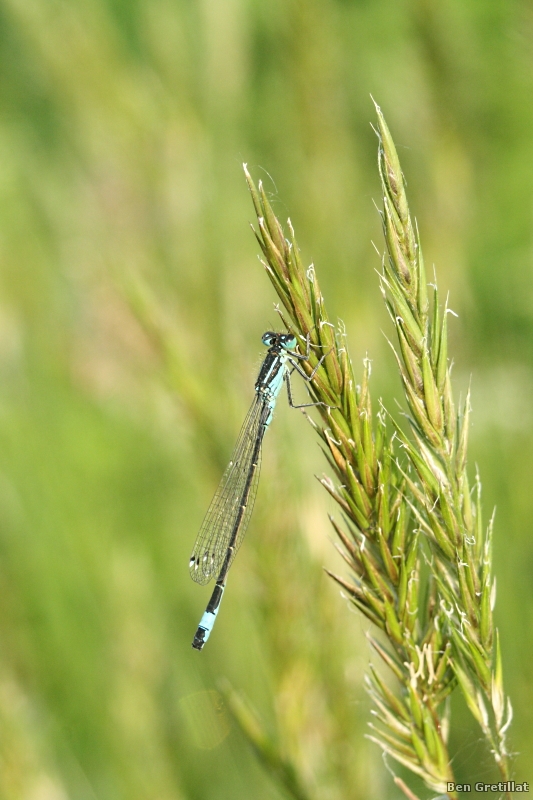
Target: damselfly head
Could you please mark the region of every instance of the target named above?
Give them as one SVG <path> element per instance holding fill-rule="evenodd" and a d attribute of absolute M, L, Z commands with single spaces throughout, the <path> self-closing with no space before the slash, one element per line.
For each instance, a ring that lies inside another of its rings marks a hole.
<path fill-rule="evenodd" d="M 297 341 L 295 336 L 289 333 L 279 333 L 271 331 L 266 331 L 262 337 L 262 341 L 265 346 L 269 347 L 277 346 L 287 350 L 292 350 L 296 347 Z"/>

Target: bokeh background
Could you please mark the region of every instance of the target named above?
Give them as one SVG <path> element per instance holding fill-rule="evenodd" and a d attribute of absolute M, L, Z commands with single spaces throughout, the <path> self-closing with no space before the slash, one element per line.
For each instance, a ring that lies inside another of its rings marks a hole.
<path fill-rule="evenodd" d="M 209 593 L 189 581 L 187 563 L 192 543 L 251 399 L 264 330 L 277 325 L 272 289 L 257 259 L 258 248 L 248 227 L 253 215 L 240 164 L 246 160 L 255 179 L 262 179 L 278 214 L 292 219 L 307 264 L 314 261 L 331 317 L 344 320 L 357 375 L 366 354 L 373 360 L 372 392 L 393 408 L 402 391 L 385 335 L 391 332 L 378 288 L 379 190 L 371 93 L 381 105 L 397 143 L 429 270 L 434 263 L 440 288 L 458 315 L 450 327 L 457 395 L 472 381 L 473 413 L 470 464 L 480 466 L 487 519 L 496 505 L 495 566 L 506 682 L 516 711 L 509 744 L 517 752 L 516 780 L 533 778 L 533 543 L 533 101 L 533 9 L 528 0 L 271 0 L 0 0 L 0 798 L 7 800 L 275 800 L 286 797 L 275 776 L 263 769 L 220 698 L 222 678 L 242 694 L 295 768 L 311 799 L 389 800 L 400 797 L 376 747 L 364 738 L 370 709 L 362 681 L 369 658 L 366 628 L 322 571 L 324 564 L 343 572 L 327 520 L 328 500 L 313 476 L 325 467 L 309 424 L 282 401 L 265 444 L 261 486 L 249 534 L 234 566 L 214 634 L 200 655 L 189 644 Z M 458 780 L 496 778 L 475 725 L 457 698 L 451 743 Z"/>

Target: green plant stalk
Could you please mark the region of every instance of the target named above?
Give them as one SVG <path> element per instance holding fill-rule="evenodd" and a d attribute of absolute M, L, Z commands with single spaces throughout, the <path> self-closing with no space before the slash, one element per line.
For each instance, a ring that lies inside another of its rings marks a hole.
<path fill-rule="evenodd" d="M 258 220 L 258 230 L 253 229 L 262 252 L 263 265 L 281 301 L 280 316 L 286 328 L 295 334 L 304 352 L 308 338 L 311 346 L 311 358 L 301 364 L 309 376 L 324 353 L 326 357 L 308 386 L 313 399 L 331 407 L 318 409 L 320 423 L 310 420 L 319 437 L 335 480 L 325 476 L 318 479 L 341 508 L 346 526 L 331 520 L 341 542 L 341 552 L 354 574 L 350 581 L 328 572 L 345 591 L 353 604 L 382 631 L 388 646 L 369 636 L 375 650 L 399 681 L 399 692 L 393 692 L 373 670 L 367 688 L 376 705 L 375 717 L 379 725 L 370 737 L 388 754 L 423 778 L 429 788 L 443 793 L 453 777 L 442 718 L 442 703 L 455 684 L 455 676 L 448 662 L 449 642 L 442 636 L 443 612 L 439 604 L 419 604 L 418 584 L 421 567 L 415 525 L 409 521 L 410 510 L 404 493 L 406 482 L 394 456 L 392 439 L 387 435 L 383 412 L 373 416 L 369 385 L 370 363 L 366 361 L 360 386 L 356 384 L 343 330 L 335 329 L 328 316 L 314 266 L 304 268 L 290 219 L 287 237 L 273 211 L 261 183 L 256 187 L 245 166 L 245 172 Z"/>
<path fill-rule="evenodd" d="M 433 548 L 431 565 L 441 603 L 446 610 L 446 629 L 454 648 L 451 663 L 470 709 L 480 724 L 504 780 L 509 778 L 509 759 L 505 744 L 505 734 L 512 717 L 510 702 L 504 695 L 500 654 L 493 619 L 494 582 L 492 577 L 491 546 L 492 522 L 485 531 L 482 524 L 479 477 L 476 481 L 475 503 L 472 507 L 466 464 L 470 407 L 469 392 L 462 408 L 456 412 L 452 391 L 447 346 L 447 305 L 441 310 L 436 285 L 430 306 L 418 232 L 412 224 L 406 197 L 404 180 L 394 143 L 380 109 L 376 105 L 379 143 L 378 159 L 383 195 L 382 221 L 388 256 L 383 259 L 382 290 L 398 337 L 399 349 L 395 351 L 410 413 L 412 439 L 397 429 L 418 480 L 411 482 L 412 501 L 423 530 Z"/>
<path fill-rule="evenodd" d="M 236 692 L 226 680 L 220 683 L 220 688 L 233 719 L 252 746 L 258 758 L 264 765 L 271 776 L 275 778 L 293 800 L 310 800 L 311 796 L 303 786 L 296 768 L 286 757 L 281 754 L 281 749 L 274 737 L 268 734 L 245 699 Z"/>

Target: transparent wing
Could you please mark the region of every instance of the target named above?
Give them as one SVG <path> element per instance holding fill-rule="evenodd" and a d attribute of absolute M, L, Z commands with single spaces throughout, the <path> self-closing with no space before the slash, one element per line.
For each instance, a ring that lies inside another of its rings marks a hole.
<path fill-rule="evenodd" d="M 270 411 L 261 397 L 257 394 L 242 427 L 232 456 L 206 514 L 194 545 L 189 564 L 189 568 L 192 579 L 198 583 L 205 584 L 218 575 L 225 559 L 233 530 L 238 517 L 243 496 L 248 492 L 245 509 L 240 523 L 228 569 L 231 564 L 242 541 L 249 522 L 256 496 L 261 462 L 261 439 L 264 432 L 263 426 Z M 253 470 L 254 452 L 258 462 Z M 247 490 L 247 483 L 250 478 L 250 484 Z"/>

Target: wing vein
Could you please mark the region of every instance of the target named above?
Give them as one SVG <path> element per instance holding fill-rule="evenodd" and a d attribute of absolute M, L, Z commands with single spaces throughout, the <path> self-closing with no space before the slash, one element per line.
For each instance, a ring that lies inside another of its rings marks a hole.
<path fill-rule="evenodd" d="M 225 560 L 235 524 L 238 519 L 250 472 L 253 468 L 253 457 L 256 452 L 256 463 L 247 494 L 246 505 L 241 518 L 230 559 L 225 566 L 227 572 L 242 542 L 250 519 L 257 491 L 261 460 L 261 440 L 270 410 L 263 395 L 257 393 L 243 424 L 231 458 L 205 516 L 193 548 L 189 567 L 191 576 L 196 583 L 205 584 L 218 574 Z"/>

